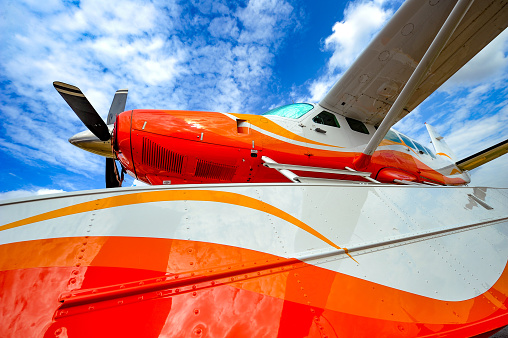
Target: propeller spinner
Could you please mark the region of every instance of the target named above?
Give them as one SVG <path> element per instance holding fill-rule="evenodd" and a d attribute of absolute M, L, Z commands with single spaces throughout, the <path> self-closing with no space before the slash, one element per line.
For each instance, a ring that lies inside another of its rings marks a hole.
<path fill-rule="evenodd" d="M 127 89 L 121 89 L 116 92 L 107 117 L 107 125 L 96 111 L 79 88 L 65 83 L 55 81 L 53 84 L 55 88 L 83 123 L 89 129 L 70 137 L 69 142 L 74 145 L 90 152 L 106 157 L 105 171 L 106 185 L 107 188 L 116 187 L 120 187 L 122 183 L 124 175 L 123 167 L 120 175 L 115 162 L 115 156 L 111 147 L 111 136 L 114 123 L 118 114 L 124 111 L 126 103 L 128 91 Z"/>

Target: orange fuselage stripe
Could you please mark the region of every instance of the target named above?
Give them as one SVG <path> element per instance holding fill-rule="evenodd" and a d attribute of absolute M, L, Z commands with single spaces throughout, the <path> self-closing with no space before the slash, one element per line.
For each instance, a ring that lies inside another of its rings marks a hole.
<path fill-rule="evenodd" d="M 240 119 L 248 120 L 251 124 L 261 129 L 285 138 L 305 143 L 325 146 L 337 148 L 344 148 L 344 147 L 328 144 L 323 143 L 311 140 L 303 137 L 291 132 L 287 129 L 268 119 L 262 116 L 246 114 L 229 114 Z"/>
<path fill-rule="evenodd" d="M 292 224 L 320 239 L 336 249 L 342 250 L 342 248 L 305 223 L 280 209 L 262 201 L 243 195 L 229 192 L 205 190 L 171 190 L 169 191 L 157 191 L 120 195 L 103 198 L 58 209 L 23 219 L 0 226 L 0 231 L 9 229 L 33 223 L 84 212 L 122 206 L 153 202 L 170 201 L 179 201 L 186 200 L 225 203 L 240 206 L 257 210 L 271 214 Z M 346 252 L 347 255 L 352 258 L 350 254 Z"/>

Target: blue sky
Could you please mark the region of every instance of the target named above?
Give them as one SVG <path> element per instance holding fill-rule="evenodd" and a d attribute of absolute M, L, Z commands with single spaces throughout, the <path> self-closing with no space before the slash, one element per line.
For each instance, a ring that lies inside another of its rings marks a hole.
<path fill-rule="evenodd" d="M 0 57 L 0 199 L 52 192 L 104 188 L 104 159 L 71 146 L 66 139 L 85 128 L 51 85 L 56 80 L 70 83 L 80 87 L 99 113 L 105 118 L 115 91 L 121 88 L 130 89 L 126 109 L 145 108 L 201 110 L 258 114 L 281 104 L 304 101 L 318 102 L 400 5 L 401 1 L 378 0 L 348 1 L 259 0 L 243 1 L 103 1 L 19 0 L 2 2 L 0 6 L 0 37 L 3 42 Z M 429 146 L 424 122 L 434 124 L 460 159 L 508 138 L 508 31 L 505 31 L 483 51 L 399 124 L 395 128 Z M 508 187 L 508 155 L 472 172 L 473 185 Z"/>

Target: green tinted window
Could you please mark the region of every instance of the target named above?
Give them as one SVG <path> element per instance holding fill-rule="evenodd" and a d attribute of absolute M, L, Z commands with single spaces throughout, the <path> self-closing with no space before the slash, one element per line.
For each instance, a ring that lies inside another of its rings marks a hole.
<path fill-rule="evenodd" d="M 397 135 L 396 133 L 391 130 L 390 129 L 384 138 L 385 139 L 389 140 L 394 142 L 401 143 L 401 141 Z"/>
<path fill-rule="evenodd" d="M 350 118 L 346 117 L 346 120 L 352 130 L 362 133 L 367 134 L 369 134 L 369 132 L 366 126 L 360 121 Z"/>
<path fill-rule="evenodd" d="M 324 111 L 319 114 L 315 116 L 312 120 L 316 123 L 340 128 L 340 126 L 334 114 Z"/>
<path fill-rule="evenodd" d="M 297 119 L 301 117 L 311 110 L 313 107 L 312 105 L 303 103 L 299 103 L 295 104 L 292 104 L 279 107 L 271 110 L 261 115 L 272 115 L 284 117 L 289 118 Z"/>
<path fill-rule="evenodd" d="M 412 141 L 408 138 L 401 134 L 400 135 L 401 139 L 403 140 L 406 145 L 414 149 L 415 151 L 416 149 L 416 148 Z"/>

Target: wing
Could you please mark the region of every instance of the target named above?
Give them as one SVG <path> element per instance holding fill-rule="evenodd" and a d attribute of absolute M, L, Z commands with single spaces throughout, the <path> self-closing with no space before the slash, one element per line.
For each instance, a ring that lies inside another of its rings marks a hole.
<path fill-rule="evenodd" d="M 455 164 L 462 170 L 471 170 L 476 168 L 496 158 L 508 153 L 508 139 L 493 146 L 483 150 L 477 153 L 459 161 Z"/>
<path fill-rule="evenodd" d="M 378 126 L 387 113 L 426 51 L 457 1 L 429 1 L 407 0 L 387 24 L 327 94 L 319 104 L 325 108 L 345 116 Z M 434 63 L 431 69 L 410 99 L 397 121 L 409 113 L 498 35 L 508 26 L 508 1 L 476 0 L 472 5 Z"/>

